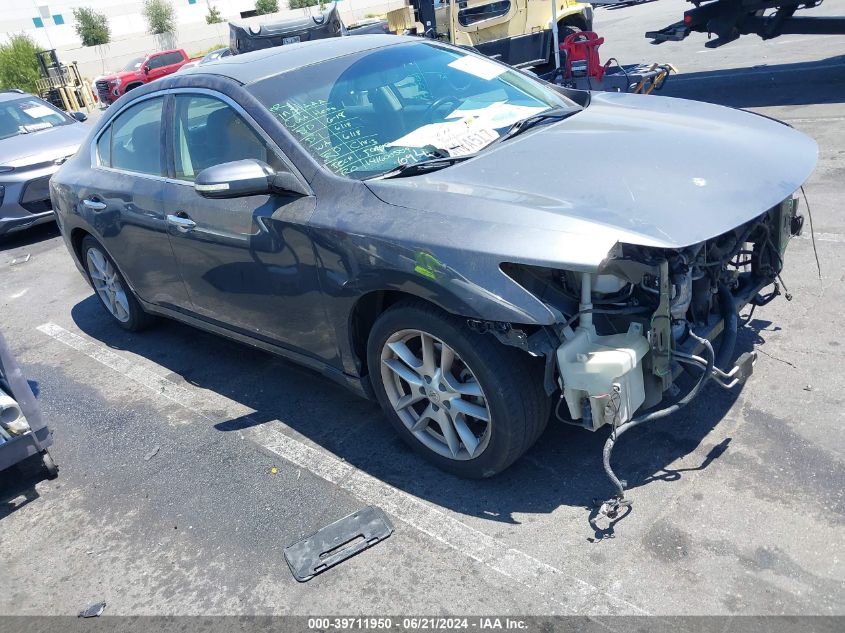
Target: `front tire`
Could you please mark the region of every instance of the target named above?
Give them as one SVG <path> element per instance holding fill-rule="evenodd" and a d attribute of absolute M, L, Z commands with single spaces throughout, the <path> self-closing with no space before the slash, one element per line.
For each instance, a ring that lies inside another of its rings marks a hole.
<path fill-rule="evenodd" d="M 92 236 L 86 236 L 83 240 L 81 246 L 81 258 L 90 282 L 106 311 L 120 327 L 128 331 L 139 331 L 149 326 L 153 322 L 153 317 L 145 313 L 112 259 L 101 245 Z"/>
<path fill-rule="evenodd" d="M 543 361 L 500 342 L 491 334 L 483 334 L 470 330 L 464 321 L 422 302 L 409 301 L 396 304 L 378 318 L 371 331 L 368 343 L 368 365 L 371 382 L 380 405 L 402 438 L 417 452 L 443 470 L 468 478 L 483 478 L 497 474 L 509 466 L 533 445 L 544 429 L 549 415 L 549 400 L 543 389 Z"/>

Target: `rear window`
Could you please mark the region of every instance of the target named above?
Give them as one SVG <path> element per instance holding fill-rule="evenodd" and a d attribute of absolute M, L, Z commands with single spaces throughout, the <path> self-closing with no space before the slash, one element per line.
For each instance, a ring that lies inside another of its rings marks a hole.
<path fill-rule="evenodd" d="M 98 152 L 102 165 L 126 171 L 159 176 L 165 175 L 161 158 L 162 150 L 161 125 L 164 99 L 158 96 L 131 106 L 119 114 L 98 140 Z M 111 162 L 105 161 L 106 155 Z M 110 143 L 106 138 L 110 134 Z"/>

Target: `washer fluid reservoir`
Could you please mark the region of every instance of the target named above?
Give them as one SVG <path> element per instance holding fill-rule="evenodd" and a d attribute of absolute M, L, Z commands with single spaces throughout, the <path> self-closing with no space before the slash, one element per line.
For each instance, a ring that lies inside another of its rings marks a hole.
<path fill-rule="evenodd" d="M 585 427 L 595 430 L 605 424 L 621 424 L 631 419 L 636 411 L 645 400 L 642 361 L 650 349 L 649 341 L 643 336 L 641 323 L 632 323 L 627 333 L 604 336 L 597 335 L 592 325 L 576 329 L 572 338 L 564 342 L 557 350 L 557 359 L 562 381 L 563 394 L 572 420 L 580 420 Z"/>

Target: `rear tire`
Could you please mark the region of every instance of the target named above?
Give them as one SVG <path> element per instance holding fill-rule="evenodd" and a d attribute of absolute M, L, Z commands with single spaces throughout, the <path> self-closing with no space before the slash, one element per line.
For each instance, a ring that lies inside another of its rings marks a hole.
<path fill-rule="evenodd" d="M 370 378 L 377 398 L 387 417 L 407 444 L 422 456 L 442 469 L 462 477 L 478 479 L 495 475 L 508 467 L 530 448 L 542 433 L 548 420 L 550 401 L 543 390 L 543 361 L 498 341 L 492 334 L 482 334 L 469 329 L 465 321 L 422 302 L 404 301 L 390 308 L 377 319 L 369 336 L 367 353 Z"/>
<path fill-rule="evenodd" d="M 81 256 L 89 281 L 106 311 L 119 326 L 128 331 L 141 331 L 154 322 L 154 317 L 144 312 L 129 286 L 112 259 L 96 239 L 89 235 L 81 241 Z"/>
<path fill-rule="evenodd" d="M 571 23 L 558 23 L 558 42 L 562 45 L 566 37 L 575 33 L 581 32 L 584 30 L 579 25 Z M 554 49 L 552 52 L 552 65 L 554 65 Z M 551 47 L 555 47 L 553 43 Z"/>
<path fill-rule="evenodd" d="M 558 25 L 558 38 L 560 43 L 562 43 L 566 37 L 575 33 L 581 32 L 584 30 L 579 26 L 575 24 L 569 23 L 562 23 Z"/>

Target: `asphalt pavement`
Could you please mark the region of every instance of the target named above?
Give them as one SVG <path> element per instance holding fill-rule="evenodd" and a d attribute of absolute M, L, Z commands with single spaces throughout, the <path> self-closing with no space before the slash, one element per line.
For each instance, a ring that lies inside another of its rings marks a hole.
<path fill-rule="evenodd" d="M 461 480 L 434 469 L 402 444 L 373 403 L 359 399 L 324 378 L 277 358 L 166 320 L 143 334 L 127 334 L 111 323 L 69 257 L 54 225 L 43 226 L 0 243 L 0 327 L 36 387 L 44 414 L 55 432 L 54 456 L 62 471 L 58 480 L 46 481 L 35 462 L 0 473 L 1 614 L 74 614 L 92 602 L 107 601 L 107 614 L 640 614 L 845 615 L 843 432 L 845 272 L 845 37 L 791 35 L 765 42 L 751 35 L 715 51 L 704 47 L 705 35 L 653 47 L 642 34 L 677 20 L 687 3 L 667 0 L 596 12 L 595 27 L 607 40 L 600 52 L 626 63 L 671 61 L 681 72 L 668 81 L 662 94 L 723 103 L 780 118 L 818 140 L 820 164 L 806 186 L 822 273 L 820 280 L 808 231 L 790 244 L 783 279 L 792 296 L 759 309 L 739 337 L 739 350 L 758 348 L 760 357 L 750 382 L 731 394 L 711 384 L 694 404 L 677 415 L 626 434 L 613 456 L 620 474 L 629 481 L 633 510 L 615 524 L 591 515 L 592 500 L 611 494 L 600 463 L 605 435 L 553 423 L 531 452 L 503 474 L 483 482 Z M 393 536 L 303 585 L 294 580 L 283 558 L 284 546 L 369 504 L 383 508 L 396 526 Z M 560 148 L 561 183 L 569 160 L 593 160 L 601 171 L 601 157 L 570 157 Z M 10 265 L 26 253 L 28 262 Z"/>

